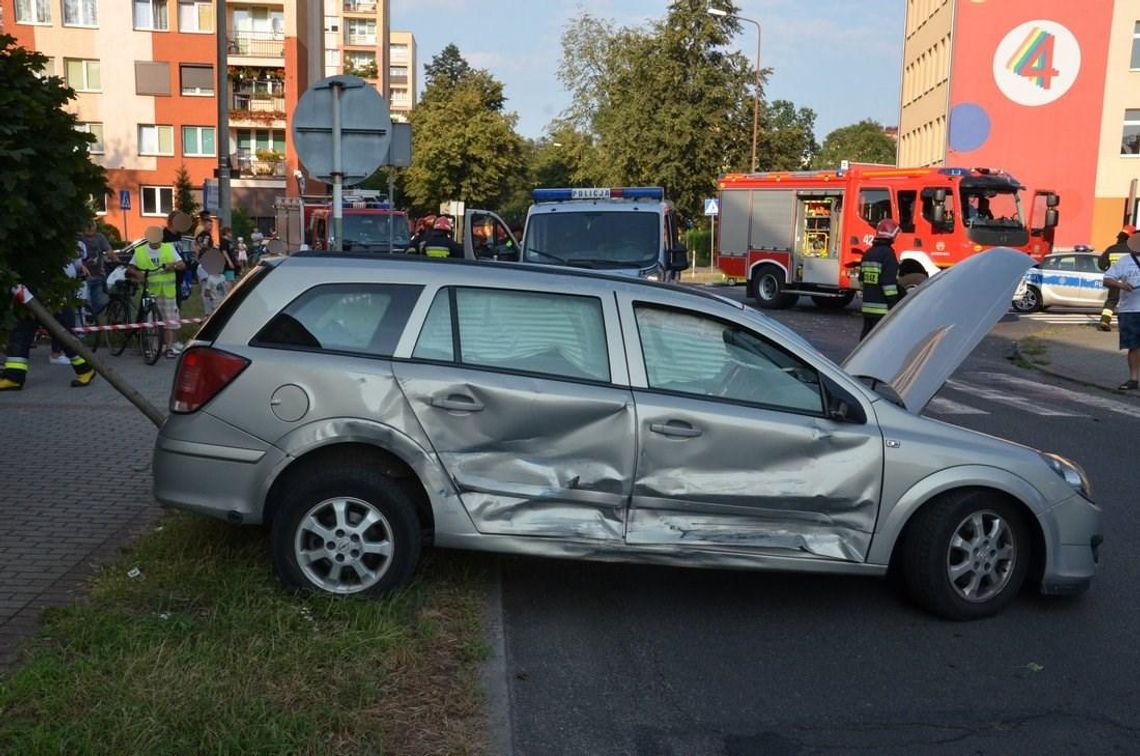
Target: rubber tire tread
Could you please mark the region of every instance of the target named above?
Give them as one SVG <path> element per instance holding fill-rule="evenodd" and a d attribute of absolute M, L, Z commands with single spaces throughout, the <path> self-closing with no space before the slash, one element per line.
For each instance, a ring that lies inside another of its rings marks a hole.
<path fill-rule="evenodd" d="M 140 346 L 146 365 L 155 365 L 162 356 L 163 350 L 163 328 L 155 329 L 140 329 L 139 335 L 140 341 Z M 139 314 L 138 322 L 156 322 L 162 319 L 157 307 L 153 302 L 142 308 Z M 153 337 L 157 344 L 151 355 L 147 356 L 146 351 L 146 341 Z M 157 337 L 152 336 L 151 333 L 156 333 Z"/>
<path fill-rule="evenodd" d="M 316 503 L 336 496 L 351 496 L 368 502 L 382 511 L 393 530 L 393 556 L 389 569 L 376 585 L 355 595 L 381 595 L 407 585 L 414 575 L 421 553 L 422 531 L 414 503 L 397 481 L 374 470 L 375 461 L 366 455 L 351 455 L 336 465 L 318 469 L 308 468 L 296 483 L 288 487 L 273 520 L 270 536 L 274 566 L 279 580 L 299 593 L 323 592 L 321 588 L 308 581 L 297 564 L 293 550 L 293 538 L 301 517 Z"/>
<path fill-rule="evenodd" d="M 963 491 L 951 493 L 924 507 L 907 528 L 902 555 L 903 582 L 912 601 L 930 612 L 946 619 L 958 621 L 976 620 L 998 614 L 1015 599 L 1024 583 L 1032 558 L 1032 538 L 1021 511 L 1009 502 L 980 491 Z M 969 513 L 982 509 L 993 510 L 1005 519 L 1013 531 L 1018 558 L 1013 575 L 1001 593 L 983 604 L 973 604 L 957 596 L 946 574 L 945 555 L 955 528 Z"/>
<path fill-rule="evenodd" d="M 111 299 L 104 311 L 106 325 L 130 324 L 130 308 L 121 299 Z M 120 356 L 126 349 L 130 341 L 130 331 L 108 331 L 108 344 L 113 356 Z"/>
<path fill-rule="evenodd" d="M 1028 286 L 1036 292 L 1036 304 L 1031 308 L 1027 309 L 1020 307 L 1016 304 L 1012 308 L 1019 313 L 1025 314 L 1043 311 L 1042 302 L 1042 295 L 1038 287 Z"/>
<path fill-rule="evenodd" d="M 772 268 L 772 266 L 762 266 L 755 271 L 753 276 L 752 293 L 760 309 L 786 309 L 796 304 L 799 295 L 784 293 L 783 288 L 786 284 L 779 281 L 779 273 L 772 272 L 770 275 L 776 276 L 779 290 L 772 300 L 764 300 L 760 295 L 760 279 L 769 272 L 764 270 L 764 267 Z"/>

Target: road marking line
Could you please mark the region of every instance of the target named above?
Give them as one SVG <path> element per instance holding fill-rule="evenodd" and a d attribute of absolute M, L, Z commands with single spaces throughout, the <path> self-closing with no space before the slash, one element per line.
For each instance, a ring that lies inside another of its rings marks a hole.
<path fill-rule="evenodd" d="M 941 397 L 934 397 L 928 404 L 928 410 L 935 414 L 946 415 L 967 415 L 990 414 L 989 412 Z"/>
<path fill-rule="evenodd" d="M 1025 397 L 1013 395 L 1000 390 L 975 385 L 955 380 L 948 380 L 947 385 L 956 390 L 971 394 L 980 398 L 1014 407 L 1036 415 L 1050 417 L 1080 417 L 1080 414 L 1051 409 L 1044 406 L 1039 402 Z"/>
<path fill-rule="evenodd" d="M 1140 405 L 1093 395 L 1085 394 L 1077 391 L 1016 376 L 1002 373 L 979 372 L 970 374 L 1009 385 L 1027 389 L 1053 400 L 1061 399 L 1090 407 L 1114 412 L 1136 418 L 1140 418 Z"/>

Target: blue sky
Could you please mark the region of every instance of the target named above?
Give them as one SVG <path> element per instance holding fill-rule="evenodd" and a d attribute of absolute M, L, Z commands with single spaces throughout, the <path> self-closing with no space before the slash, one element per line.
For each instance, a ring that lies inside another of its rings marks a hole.
<path fill-rule="evenodd" d="M 816 136 L 821 141 L 830 130 L 868 117 L 895 126 L 898 119 L 905 0 L 737 0 L 741 15 L 759 20 L 763 27 L 761 66 L 775 68 L 766 93 L 770 99 L 788 99 L 817 111 Z M 391 29 L 412 31 L 417 40 L 419 70 L 448 43 L 455 43 L 469 63 L 490 70 L 505 85 L 508 109 L 519 113 L 519 133 L 534 138 L 541 136 L 548 124 L 568 104 L 568 97 L 555 75 L 561 54 L 560 35 L 567 21 L 584 11 L 624 26 L 637 26 L 665 16 L 668 0 L 391 0 Z M 751 61 L 756 51 L 755 26 L 747 24 L 734 43 Z"/>

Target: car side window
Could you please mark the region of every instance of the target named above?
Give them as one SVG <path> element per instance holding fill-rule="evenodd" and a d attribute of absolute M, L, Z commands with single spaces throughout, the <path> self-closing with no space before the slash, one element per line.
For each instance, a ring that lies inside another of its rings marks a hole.
<path fill-rule="evenodd" d="M 704 316 L 646 305 L 636 305 L 635 313 L 649 387 L 654 389 L 743 402 L 799 412 L 823 413 L 823 401 L 819 376 L 815 369 L 779 346 L 741 327 Z"/>
<path fill-rule="evenodd" d="M 374 356 L 391 356 L 422 287 L 411 285 L 328 284 L 313 287 L 296 298 L 262 328 L 251 342 L 253 346 L 356 353 Z"/>
<path fill-rule="evenodd" d="M 413 358 L 446 360 L 476 367 L 487 367 L 586 380 L 610 381 L 610 367 L 601 300 L 595 297 L 491 289 L 457 288 L 440 292 L 431 308 L 413 354 Z"/>
<path fill-rule="evenodd" d="M 1101 272 L 1098 266 L 1096 257 L 1091 255 L 1082 255 L 1077 257 L 1077 268 L 1078 272 L 1100 274 Z"/>
<path fill-rule="evenodd" d="M 1076 258 L 1072 256 L 1060 256 L 1053 258 L 1046 263 L 1045 268 L 1050 270 L 1073 271 L 1077 270 L 1076 262 Z"/>

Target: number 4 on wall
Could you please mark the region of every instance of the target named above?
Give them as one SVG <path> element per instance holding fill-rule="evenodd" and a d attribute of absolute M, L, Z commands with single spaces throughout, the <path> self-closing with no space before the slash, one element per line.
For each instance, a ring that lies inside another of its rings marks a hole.
<path fill-rule="evenodd" d="M 1007 66 L 1014 74 L 1033 80 L 1034 85 L 1047 90 L 1051 88 L 1052 79 L 1061 73 L 1053 67 L 1055 37 L 1039 28 L 1033 28 L 1014 54 L 1009 60 Z"/>

